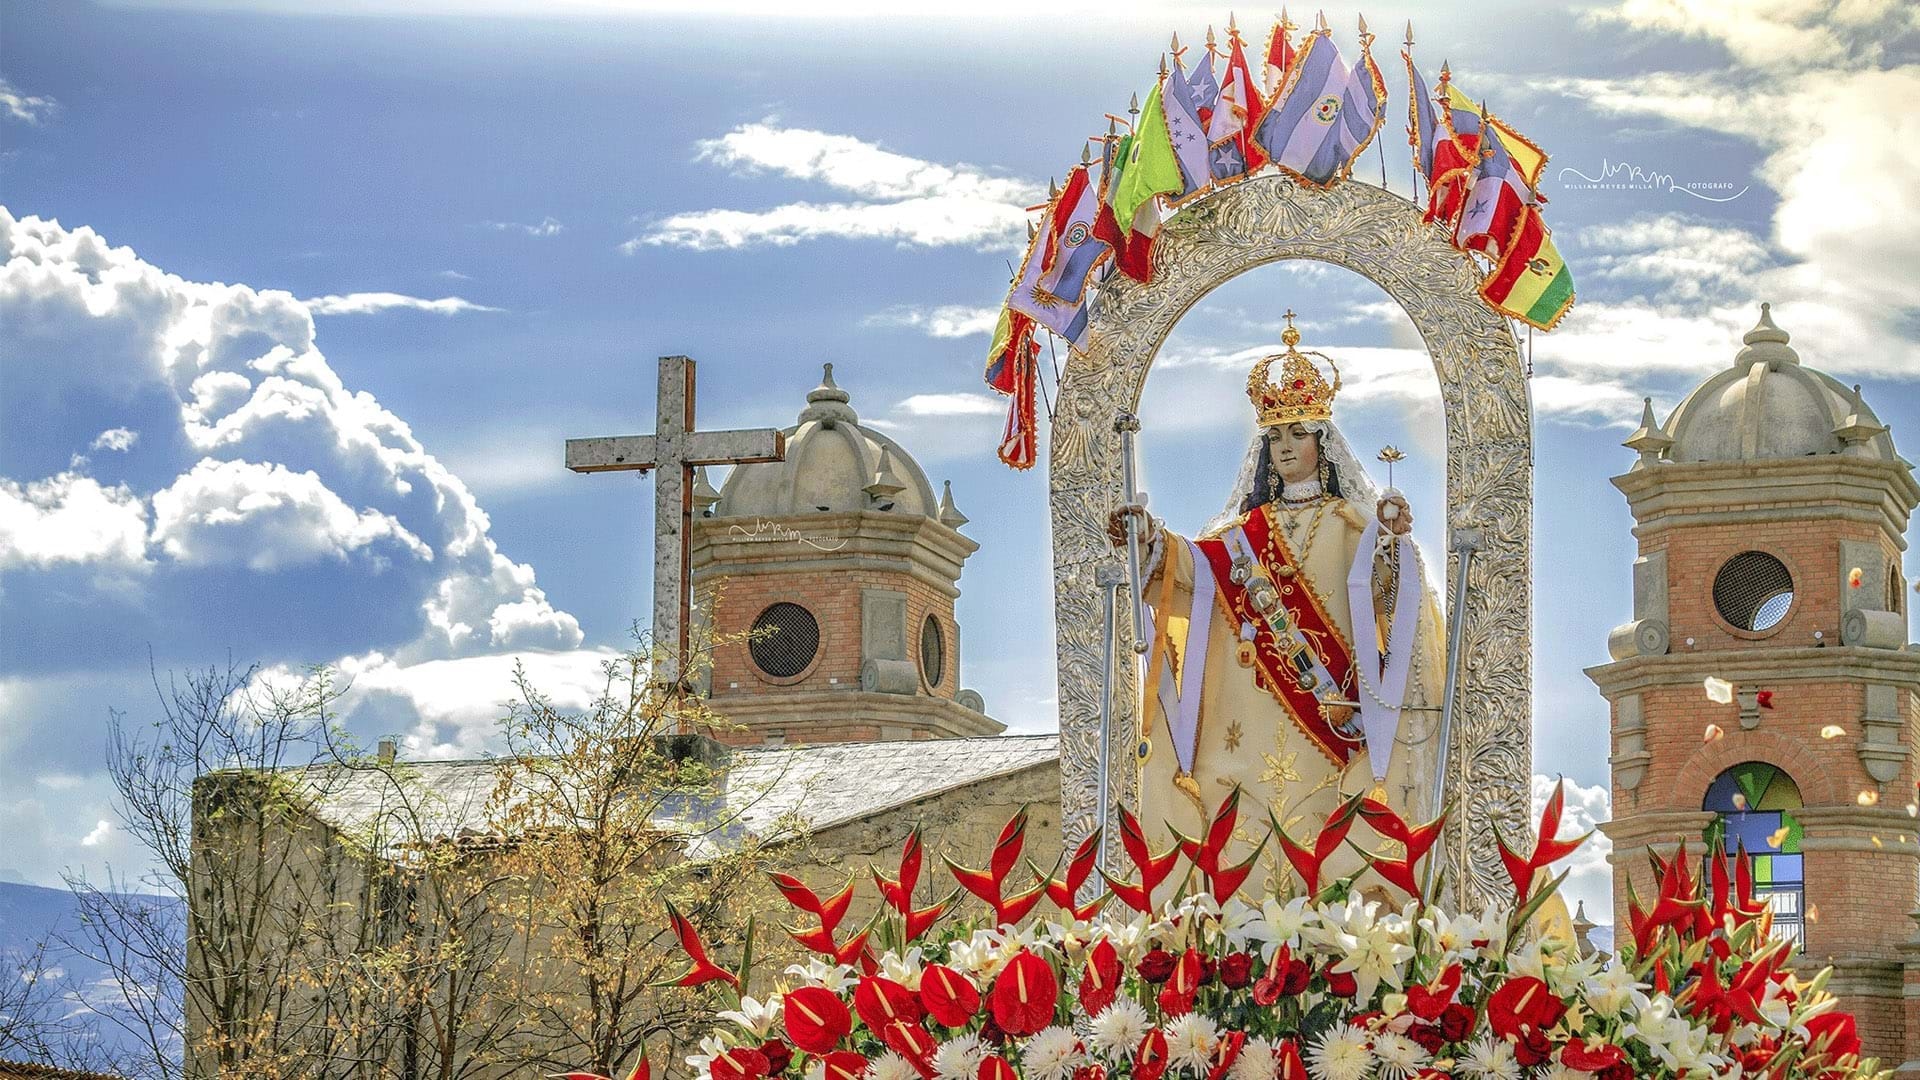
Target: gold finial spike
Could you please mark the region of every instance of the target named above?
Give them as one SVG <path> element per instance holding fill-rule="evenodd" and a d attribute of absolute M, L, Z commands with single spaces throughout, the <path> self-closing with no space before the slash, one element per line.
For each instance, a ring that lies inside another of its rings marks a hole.
<path fill-rule="evenodd" d="M 1167 59 L 1166 54 L 1162 53 L 1160 59 L 1159 64 L 1158 77 L 1163 81 L 1168 74 Z"/>
<path fill-rule="evenodd" d="M 1215 32 L 1213 26 L 1210 24 L 1207 29 L 1205 41 L 1207 53 L 1211 56 L 1217 52 Z"/>
<path fill-rule="evenodd" d="M 1037 234 L 1037 228 L 1030 220 L 1027 224 L 1027 229 L 1030 243 L 1034 239 Z"/>
<path fill-rule="evenodd" d="M 1358 16 L 1358 31 L 1360 36 L 1364 38 L 1368 35 L 1368 27 L 1363 13 Z"/>
<path fill-rule="evenodd" d="M 1140 112 L 1139 96 L 1136 90 L 1131 96 L 1129 110 L 1130 115 L 1137 116 Z"/>
<path fill-rule="evenodd" d="M 1176 60 L 1183 52 L 1176 30 L 1171 34 L 1170 49 Z"/>
<path fill-rule="evenodd" d="M 1283 4 L 1279 19 L 1279 24 L 1283 32 L 1290 32 L 1298 27 L 1290 21 L 1287 9 Z"/>
<path fill-rule="evenodd" d="M 1090 147 L 1087 142 L 1083 142 L 1081 163 L 1083 166 L 1091 164 Z"/>
<path fill-rule="evenodd" d="M 1323 10 L 1317 12 L 1316 21 L 1316 30 L 1319 32 L 1330 32 L 1330 27 L 1327 21 Z"/>
<path fill-rule="evenodd" d="M 1441 68 L 1440 81 L 1444 83 L 1450 80 L 1450 71 L 1449 62 L 1444 59 Z"/>
<path fill-rule="evenodd" d="M 1229 16 L 1228 29 L 1229 35 L 1237 37 L 1238 33 L 1236 17 L 1231 10 Z"/>
<path fill-rule="evenodd" d="M 1107 139 L 1110 143 L 1117 137 L 1117 120 L 1109 115 L 1109 126 L 1107 134 Z"/>
<path fill-rule="evenodd" d="M 1049 183 L 1049 195 L 1048 197 L 1050 202 L 1058 198 L 1058 190 L 1056 178 L 1050 176 Z"/>
<path fill-rule="evenodd" d="M 1410 19 L 1406 22 L 1406 30 L 1405 45 L 1410 49 L 1415 44 L 1412 27 Z"/>

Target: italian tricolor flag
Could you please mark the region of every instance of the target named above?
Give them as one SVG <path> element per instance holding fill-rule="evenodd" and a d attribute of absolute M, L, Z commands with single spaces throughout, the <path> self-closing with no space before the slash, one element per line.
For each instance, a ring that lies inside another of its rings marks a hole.
<path fill-rule="evenodd" d="M 1575 297 L 1570 271 L 1555 247 L 1536 207 L 1527 206 L 1499 265 L 1480 287 L 1481 295 L 1501 312 L 1542 330 L 1550 330 L 1572 307 Z"/>

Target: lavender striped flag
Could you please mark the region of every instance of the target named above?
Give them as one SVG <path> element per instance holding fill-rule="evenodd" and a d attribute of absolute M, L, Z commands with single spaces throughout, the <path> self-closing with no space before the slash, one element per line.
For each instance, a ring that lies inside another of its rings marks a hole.
<path fill-rule="evenodd" d="M 1345 106 L 1351 73 L 1339 55 L 1338 47 L 1325 31 L 1316 32 L 1298 57 L 1284 98 L 1266 113 L 1255 133 L 1255 141 L 1277 165 L 1322 186 L 1330 182 L 1346 159 L 1333 136 Z"/>
<path fill-rule="evenodd" d="M 1191 195 L 1211 184 L 1212 174 L 1209 159 L 1209 142 L 1188 82 L 1176 67 L 1164 84 L 1162 102 L 1168 133 L 1184 182 L 1180 197 Z"/>
<path fill-rule="evenodd" d="M 1368 50 L 1363 48 L 1362 55 L 1349 72 L 1340 112 L 1334 127 L 1334 138 L 1341 155 L 1341 166 L 1351 161 L 1364 149 L 1383 122 L 1385 98 L 1380 74 Z"/>

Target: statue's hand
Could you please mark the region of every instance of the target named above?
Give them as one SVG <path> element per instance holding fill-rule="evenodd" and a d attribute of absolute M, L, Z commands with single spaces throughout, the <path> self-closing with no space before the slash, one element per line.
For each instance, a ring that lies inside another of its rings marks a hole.
<path fill-rule="evenodd" d="M 1398 491 L 1393 491 L 1378 501 L 1376 512 L 1383 530 L 1397 536 L 1410 533 L 1414 524 L 1407 500 Z"/>
<path fill-rule="evenodd" d="M 1115 509 L 1109 516 L 1107 524 L 1107 532 L 1114 547 L 1122 547 L 1126 544 L 1128 532 L 1127 523 L 1130 519 L 1137 522 L 1137 533 L 1144 544 L 1152 533 L 1152 520 L 1145 507 L 1138 504 L 1127 504 Z"/>

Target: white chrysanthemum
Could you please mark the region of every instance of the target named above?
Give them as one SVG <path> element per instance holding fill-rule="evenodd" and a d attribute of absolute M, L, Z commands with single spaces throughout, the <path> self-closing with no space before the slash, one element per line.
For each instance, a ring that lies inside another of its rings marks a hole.
<path fill-rule="evenodd" d="M 825 1060 L 814 1059 L 812 1063 L 808 1066 L 803 1074 L 803 1080 L 826 1080 Z"/>
<path fill-rule="evenodd" d="M 978 1036 L 969 1034 L 956 1037 L 938 1047 L 933 1055 L 933 1064 L 938 1080 L 974 1080 L 979 1063 L 985 1055 L 985 1049 Z"/>
<path fill-rule="evenodd" d="M 866 1075 L 866 1080 L 918 1080 L 918 1074 L 910 1062 L 897 1052 L 889 1050 L 872 1060 Z"/>
<path fill-rule="evenodd" d="M 1594 1074 L 1584 1071 L 1576 1070 L 1557 1062 L 1549 1065 L 1544 1071 L 1537 1074 L 1538 1080 L 1589 1080 Z"/>
<path fill-rule="evenodd" d="M 1031 1080 L 1060 1080 L 1084 1062 L 1085 1057 L 1080 1042 L 1072 1030 L 1057 1026 L 1051 1026 L 1034 1035 L 1023 1050 L 1021 1060 L 1025 1070 L 1024 1075 Z"/>
<path fill-rule="evenodd" d="M 1328 1031 L 1310 1047 L 1306 1060 L 1310 1075 L 1316 1080 L 1364 1080 L 1374 1063 L 1365 1031 L 1350 1025 L 1341 1025 Z"/>
<path fill-rule="evenodd" d="M 1190 1012 L 1165 1025 L 1168 1044 L 1168 1060 L 1172 1064 L 1202 1075 L 1208 1071 L 1218 1028 L 1212 1020 L 1196 1012 Z"/>
<path fill-rule="evenodd" d="M 1151 1025 L 1145 1008 L 1131 999 L 1122 997 L 1116 1000 L 1092 1020 L 1092 1043 L 1095 1050 L 1114 1060 L 1129 1060 L 1142 1039 L 1147 1035 Z"/>
<path fill-rule="evenodd" d="M 1495 1041 L 1486 1035 L 1482 1035 L 1473 1042 L 1457 1067 L 1461 1073 L 1476 1080 L 1518 1080 L 1523 1074 L 1511 1045 L 1503 1041 Z"/>
<path fill-rule="evenodd" d="M 1373 1042 L 1372 1049 L 1379 1062 L 1381 1080 L 1409 1080 L 1428 1064 L 1430 1059 L 1428 1054 L 1420 1045 L 1404 1035 L 1387 1030 L 1377 1035 Z"/>
<path fill-rule="evenodd" d="M 1278 1069 L 1278 1060 L 1275 1053 L 1275 1043 L 1263 1037 L 1255 1036 L 1247 1039 L 1228 1073 L 1228 1080 L 1276 1080 Z"/>

